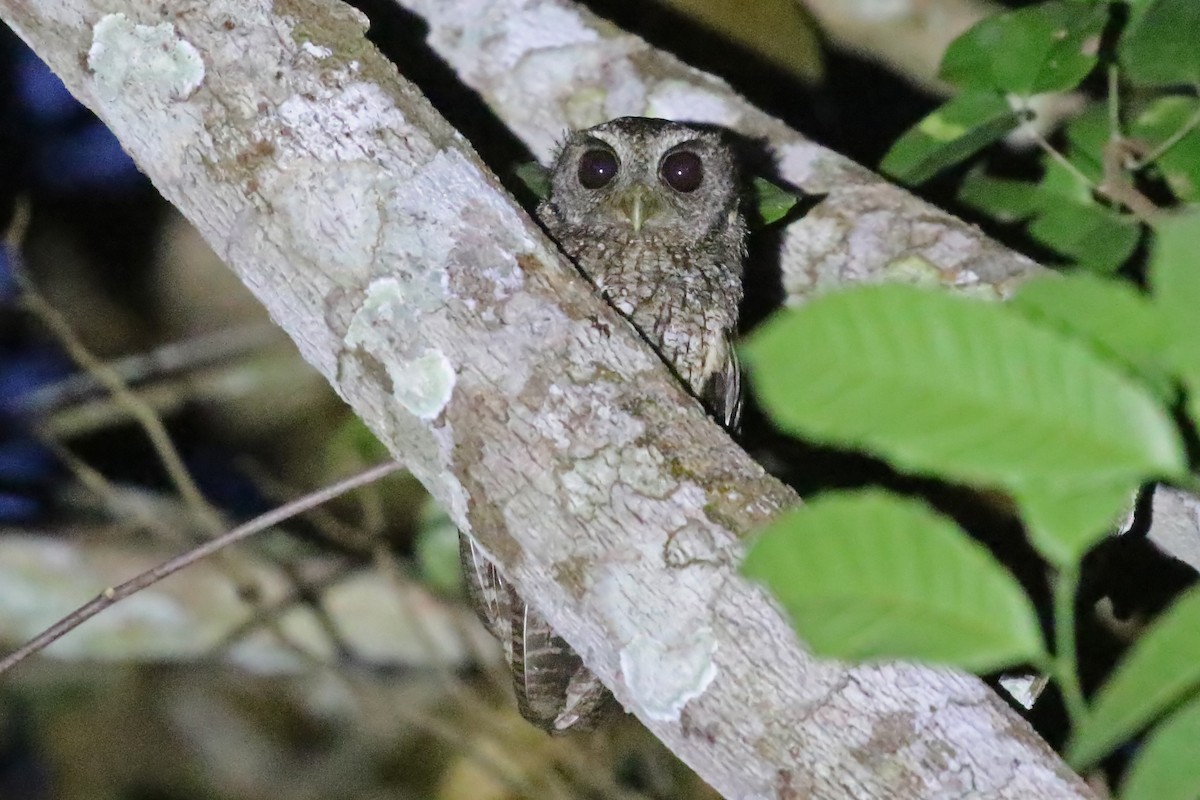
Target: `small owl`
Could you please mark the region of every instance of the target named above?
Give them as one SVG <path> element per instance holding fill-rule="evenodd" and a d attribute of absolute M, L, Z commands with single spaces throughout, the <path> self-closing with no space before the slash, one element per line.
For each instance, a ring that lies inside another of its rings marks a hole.
<path fill-rule="evenodd" d="M 539 217 L 566 253 L 594 283 L 609 303 L 626 316 L 712 414 L 730 428 L 736 427 L 740 408 L 739 370 L 731 343 L 737 324 L 747 232 L 741 211 L 742 185 L 733 150 L 718 130 L 650 118 L 624 117 L 570 135 L 558 153 L 550 177 L 550 193 L 538 208 Z M 502 642 L 513 673 L 520 712 L 532 723 L 553 732 L 592 726 L 611 697 L 574 651 L 520 597 L 466 535 L 460 537 L 460 548 L 469 591 L 484 623 Z"/>

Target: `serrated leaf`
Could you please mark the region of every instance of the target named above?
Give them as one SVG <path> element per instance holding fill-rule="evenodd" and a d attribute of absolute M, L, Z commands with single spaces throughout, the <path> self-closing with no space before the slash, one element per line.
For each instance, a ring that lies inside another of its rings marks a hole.
<path fill-rule="evenodd" d="M 993 177 L 976 168 L 966 175 L 959 190 L 958 199 L 968 205 L 1002 222 L 1015 222 L 1032 216 L 1042 205 L 1038 185 L 1025 181 Z"/>
<path fill-rule="evenodd" d="M 991 143 L 1001 138 L 1019 124 L 1020 118 L 1003 97 L 993 92 L 964 92 L 940 107 L 899 138 L 884 157 L 879 168 L 886 174 L 910 184 L 920 184 L 940 171 L 960 163 Z"/>
<path fill-rule="evenodd" d="M 1079 496 L 1113 497 L 1118 486 L 1134 486 L 1153 476 L 1178 476 L 1184 471 L 1183 445 L 1166 411 L 1144 390 L 1099 358 L 1083 343 L 1064 338 L 999 304 L 901 285 L 878 285 L 828 294 L 770 319 L 743 349 L 753 388 L 776 423 L 789 432 L 815 441 L 865 450 L 885 458 L 903 470 L 946 477 L 951 480 L 1021 492 L 1034 500 L 1041 520 L 1052 526 L 1091 519 L 1078 505 Z M 1085 537 L 1103 533 L 1069 528 L 1045 532 L 1061 539 L 1060 554 Z M 1062 487 L 1064 509 L 1050 513 L 1036 487 Z"/>
<path fill-rule="evenodd" d="M 943 58 L 939 76 L 952 83 L 974 89 L 991 89 L 1025 96 L 1052 91 L 1064 91 L 1076 87 L 1096 65 L 1099 39 L 1107 20 L 1108 10 L 1104 4 L 1093 5 L 1065 2 L 1046 2 L 1032 7 L 993 15 L 981 21 L 952 43 Z"/>
<path fill-rule="evenodd" d="M 1046 205 L 1029 226 L 1030 235 L 1036 240 L 1068 258 L 1075 264 L 1099 274 L 1111 274 L 1120 268 L 1135 251 L 1141 236 L 1141 227 L 1137 222 L 1096 204 L 1077 204 L 1065 202 Z"/>
<path fill-rule="evenodd" d="M 520 164 L 514 168 L 514 173 L 530 191 L 540 200 L 544 200 L 549 196 L 551 188 L 550 181 L 550 170 L 534 161 Z"/>
<path fill-rule="evenodd" d="M 783 218 L 795 206 L 799 199 L 797 195 L 782 188 L 762 177 L 755 177 L 752 182 L 752 188 L 755 194 L 756 207 L 763 226 L 769 225 Z"/>
<path fill-rule="evenodd" d="M 1134 19 L 1121 38 L 1118 49 L 1124 77 L 1136 85 L 1143 86 L 1195 85 L 1200 82 L 1200 50 L 1197 46 L 1197 33 L 1200 29 L 1200 4 L 1192 0 L 1157 0 Z"/>
<path fill-rule="evenodd" d="M 1174 394 L 1166 353 L 1171 343 L 1171 334 L 1152 302 L 1126 281 L 1108 279 L 1086 273 L 1078 272 L 1068 275 L 1047 274 L 1023 284 L 1011 300 L 1013 307 L 1033 320 L 1084 340 L 1105 357 L 1115 361 L 1142 380 L 1162 401 L 1171 402 Z"/>
<path fill-rule="evenodd" d="M 948 664 L 975 671 L 988 671 L 1040 658 L 1044 651 L 1035 611 L 1015 580 L 983 549 L 951 522 L 916 501 L 874 490 L 823 495 L 775 521 L 753 544 L 742 567 L 744 574 L 767 585 L 788 612 L 798 633 L 818 654 L 854 660 L 886 658 L 909 659 Z"/>
<path fill-rule="evenodd" d="M 1133 120 L 1130 134 L 1145 143 L 1151 152 L 1179 133 L 1184 134 L 1154 161 L 1176 197 L 1184 201 L 1191 201 L 1200 197 L 1200 128 L 1195 126 L 1200 110 L 1200 101 L 1190 97 L 1170 96 L 1156 99 Z"/>
<path fill-rule="evenodd" d="M 1141 746 L 1122 784 L 1120 800 L 1193 800 L 1200 796 L 1200 771 L 1196 767 L 1196 746 L 1200 739 L 1200 699 L 1193 699 L 1190 703 L 1169 717 L 1152 732 Z"/>
<path fill-rule="evenodd" d="M 1079 727 L 1068 749 L 1070 763 L 1077 769 L 1086 769 L 1116 745 L 1125 740 L 1200 688 L 1200 590 L 1192 589 L 1168 609 L 1134 646 L 1096 697 L 1090 713 Z"/>

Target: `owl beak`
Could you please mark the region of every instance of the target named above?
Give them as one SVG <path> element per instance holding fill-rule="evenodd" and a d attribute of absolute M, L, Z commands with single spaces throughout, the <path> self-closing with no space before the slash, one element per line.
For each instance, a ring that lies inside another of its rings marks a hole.
<path fill-rule="evenodd" d="M 658 209 L 658 203 L 657 199 L 651 190 L 642 184 L 636 184 L 621 195 L 617 201 L 617 206 L 629 221 L 634 233 L 639 233 L 645 220 L 654 214 Z"/>

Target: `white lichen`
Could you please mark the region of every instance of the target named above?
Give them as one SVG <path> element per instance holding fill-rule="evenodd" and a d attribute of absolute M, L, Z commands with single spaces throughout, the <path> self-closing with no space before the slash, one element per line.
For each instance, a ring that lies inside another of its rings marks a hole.
<path fill-rule="evenodd" d="M 406 330 L 413 314 L 411 293 L 406 291 L 406 284 L 397 278 L 389 277 L 374 281 L 368 288 L 367 295 L 351 322 L 344 340 L 348 348 L 359 348 L 384 365 L 392 384 L 392 394 L 402 407 L 423 421 L 435 419 L 450 401 L 456 380 L 456 373 L 448 357 L 438 349 L 425 349 L 414 357 L 405 358 L 399 343 L 411 338 Z"/>
<path fill-rule="evenodd" d="M 333 52 L 330 48 L 313 44 L 312 42 L 306 41 L 302 43 L 302 49 L 308 54 L 318 59 L 323 59 L 329 57 Z"/>
<path fill-rule="evenodd" d="M 93 27 L 93 40 L 88 52 L 87 63 L 95 78 L 99 96 L 110 102 L 129 90 L 138 91 L 175 101 L 186 99 L 200 87 L 206 74 L 203 60 L 194 45 L 179 37 L 173 24 L 166 21 L 153 26 L 133 23 L 122 13 L 104 15 Z"/>
<path fill-rule="evenodd" d="M 718 673 L 714 658 L 717 648 L 717 641 L 711 629 L 706 626 L 669 639 L 639 635 L 620 650 L 620 666 L 630 693 L 644 714 L 652 720 L 663 721 L 677 721 L 687 703 L 703 694 Z"/>
<path fill-rule="evenodd" d="M 448 358 L 439 350 L 432 350 L 410 360 L 388 362 L 387 367 L 393 386 L 393 395 L 404 408 L 421 419 L 427 421 L 435 419 L 450 401 L 456 380 L 456 373 Z"/>

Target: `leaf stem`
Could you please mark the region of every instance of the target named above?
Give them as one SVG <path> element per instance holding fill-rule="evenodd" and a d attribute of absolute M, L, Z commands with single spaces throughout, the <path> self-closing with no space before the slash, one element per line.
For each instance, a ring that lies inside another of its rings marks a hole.
<path fill-rule="evenodd" d="M 1200 105 L 1189 119 L 1158 146 L 1148 154 L 1139 159 L 1134 166 L 1135 170 L 1143 168 L 1160 158 L 1200 125 Z M 1197 91 L 1200 92 L 1200 86 Z"/>
<path fill-rule="evenodd" d="M 1060 688 L 1072 728 L 1078 730 L 1087 714 L 1087 708 L 1079 679 L 1077 651 L 1075 607 L 1079 583 L 1079 570 L 1076 564 L 1060 569 L 1054 588 L 1054 613 L 1055 647 L 1054 674 Z"/>
<path fill-rule="evenodd" d="M 1119 70 L 1117 64 L 1109 64 L 1107 71 L 1108 85 L 1108 106 L 1110 129 L 1110 138 L 1114 140 L 1122 139 L 1120 103 L 1120 91 Z"/>
<path fill-rule="evenodd" d="M 1032 131 L 1031 136 L 1036 145 L 1051 158 L 1058 163 L 1090 190 L 1097 190 L 1095 183 L 1064 155 L 1058 150 L 1038 131 Z"/>

